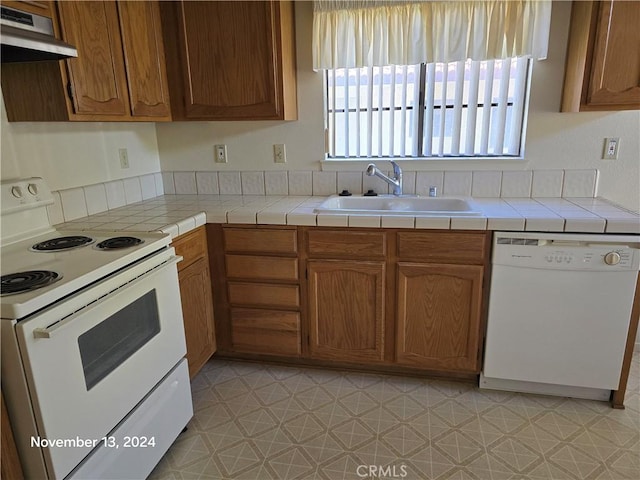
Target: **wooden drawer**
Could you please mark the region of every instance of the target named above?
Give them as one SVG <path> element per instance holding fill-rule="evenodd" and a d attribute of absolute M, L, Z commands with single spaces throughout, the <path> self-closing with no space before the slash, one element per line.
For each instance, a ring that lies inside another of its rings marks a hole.
<path fill-rule="evenodd" d="M 289 280 L 294 281 L 298 279 L 298 262 L 297 258 L 290 258 L 259 256 L 239 255 L 225 254 L 227 277 L 232 278 L 283 280 Z"/>
<path fill-rule="evenodd" d="M 262 284 L 254 283 L 228 282 L 229 303 L 232 305 L 238 305 L 264 307 L 299 308 L 300 304 L 299 286 L 295 285 Z"/>
<path fill-rule="evenodd" d="M 256 309 L 231 308 L 232 348 L 237 351 L 252 353 L 261 353 L 279 355 L 299 355 L 301 351 L 300 322 L 300 314 L 297 312 Z"/>
<path fill-rule="evenodd" d="M 485 264 L 486 247 L 489 240 L 489 234 L 485 232 L 477 233 L 455 232 L 398 232 L 397 237 L 397 254 L 400 260 L 420 260 L 430 262 Z"/>
<path fill-rule="evenodd" d="M 178 269 L 179 271 L 187 267 L 202 257 L 207 257 L 207 242 L 206 231 L 204 227 L 198 227 L 198 228 L 178 237 L 173 241 L 173 245 L 176 251 L 176 254 L 183 257 L 183 261 L 178 264 Z"/>
<path fill-rule="evenodd" d="M 280 254 L 284 254 L 289 253 L 294 254 L 298 251 L 297 244 L 297 229 L 250 228 L 230 228 L 228 227 L 224 229 L 224 238 L 225 252 Z"/>
<path fill-rule="evenodd" d="M 333 230 L 307 230 L 306 241 L 309 254 L 310 257 L 352 258 L 375 259 L 383 259 L 386 255 L 386 239 L 387 233 L 383 231 L 355 231 Z"/>

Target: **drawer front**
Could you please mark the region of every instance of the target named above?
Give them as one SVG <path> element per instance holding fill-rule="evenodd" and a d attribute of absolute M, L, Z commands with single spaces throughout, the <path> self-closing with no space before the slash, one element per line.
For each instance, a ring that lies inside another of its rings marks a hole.
<path fill-rule="evenodd" d="M 238 278 L 274 280 L 289 280 L 294 281 L 298 279 L 298 262 L 297 258 L 286 258 L 262 256 L 234 255 L 228 254 L 225 255 L 227 274 L 228 278 Z"/>
<path fill-rule="evenodd" d="M 372 259 L 383 259 L 386 254 L 386 235 L 388 234 L 383 231 L 348 231 L 326 230 L 307 230 L 307 245 L 309 256 L 320 257 L 342 257 L 351 259 L 355 258 Z"/>
<path fill-rule="evenodd" d="M 419 260 L 433 262 L 479 264 L 484 264 L 488 239 L 487 233 L 469 233 L 439 232 L 435 233 L 423 232 L 398 232 L 397 237 L 397 253 L 400 260 Z"/>
<path fill-rule="evenodd" d="M 228 282 L 229 303 L 232 305 L 238 305 L 283 308 L 299 308 L 300 304 L 299 286 L 293 285 L 259 284 L 255 283 Z"/>
<path fill-rule="evenodd" d="M 300 314 L 296 312 L 257 309 L 231 308 L 232 342 L 233 349 L 240 352 L 299 356 L 301 352 L 300 319 Z"/>
<path fill-rule="evenodd" d="M 224 228 L 224 243 L 226 252 L 268 253 L 283 254 L 294 254 L 298 251 L 297 244 L 297 230 L 293 229 L 247 228 Z"/>
<path fill-rule="evenodd" d="M 177 255 L 183 256 L 183 261 L 178 264 L 178 269 L 179 271 L 195 262 L 200 258 L 207 255 L 207 245 L 206 230 L 202 227 L 201 227 L 176 238 L 173 243 Z"/>

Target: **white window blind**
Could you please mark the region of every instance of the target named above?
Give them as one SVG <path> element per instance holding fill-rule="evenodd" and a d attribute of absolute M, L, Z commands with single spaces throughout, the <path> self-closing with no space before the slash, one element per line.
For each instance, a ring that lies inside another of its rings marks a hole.
<path fill-rule="evenodd" d="M 328 156 L 335 159 L 376 157 L 393 158 L 520 156 L 523 142 L 523 120 L 526 110 L 530 72 L 530 60 L 526 56 L 496 60 L 478 61 L 464 61 L 396 66 L 326 69 L 326 124 L 328 132 Z"/>

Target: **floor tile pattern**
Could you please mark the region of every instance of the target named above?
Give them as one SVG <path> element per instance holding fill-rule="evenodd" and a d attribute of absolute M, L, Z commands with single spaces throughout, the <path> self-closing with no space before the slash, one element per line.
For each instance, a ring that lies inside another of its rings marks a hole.
<path fill-rule="evenodd" d="M 187 431 L 180 436 L 151 475 L 152 479 L 324 480 L 396 478 L 413 479 L 499 480 L 518 479 L 607 480 L 640 479 L 640 354 L 635 353 L 624 410 L 614 410 L 606 403 L 593 401 L 481 390 L 472 385 L 448 381 L 281 366 L 224 360 L 211 360 L 192 382 L 195 414 Z"/>

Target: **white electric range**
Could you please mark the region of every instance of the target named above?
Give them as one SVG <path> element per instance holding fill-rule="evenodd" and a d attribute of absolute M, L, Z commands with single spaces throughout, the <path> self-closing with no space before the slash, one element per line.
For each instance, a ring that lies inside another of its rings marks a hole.
<path fill-rule="evenodd" d="M 85 232 L 58 230 L 49 224 L 46 207 L 54 201 L 45 183 L 40 177 L 2 182 L 0 270 L 3 275 L 0 286 L 2 346 L 2 384 L 22 466 L 28 478 L 143 478 L 148 475 L 192 416 L 192 408 L 176 264 L 179 260 L 170 244 L 170 236 L 162 233 Z"/>

